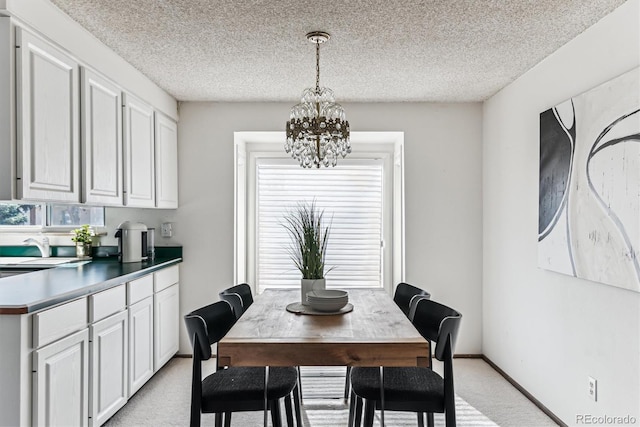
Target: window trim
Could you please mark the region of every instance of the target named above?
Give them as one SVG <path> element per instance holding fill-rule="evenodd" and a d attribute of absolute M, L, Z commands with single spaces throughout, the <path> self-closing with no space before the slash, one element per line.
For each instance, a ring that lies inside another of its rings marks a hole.
<path fill-rule="evenodd" d="M 251 208 L 255 213 L 256 192 L 251 193 L 251 184 L 255 187 L 255 158 L 276 158 L 293 160 L 284 152 L 283 145 L 285 138 L 285 132 L 234 132 L 234 283 L 248 282 L 256 292 L 255 273 L 249 272 L 249 265 L 255 265 L 255 245 L 249 248 L 250 242 L 255 241 L 255 224 L 250 223 Z M 383 191 L 389 191 L 391 226 L 385 226 L 385 240 L 383 268 L 383 286 L 390 294 L 396 284 L 403 281 L 405 276 L 404 247 L 404 132 L 351 132 L 351 139 L 353 151 L 347 159 L 387 158 L 383 175 L 391 171 L 388 181 L 383 178 Z M 389 239 L 386 233 L 391 233 Z"/>

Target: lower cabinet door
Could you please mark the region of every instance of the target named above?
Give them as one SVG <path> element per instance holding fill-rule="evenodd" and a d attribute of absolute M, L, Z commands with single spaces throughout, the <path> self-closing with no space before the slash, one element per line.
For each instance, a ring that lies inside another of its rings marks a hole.
<path fill-rule="evenodd" d="M 90 326 L 90 340 L 91 368 L 89 409 L 91 426 L 100 426 L 126 404 L 128 396 L 128 311 L 122 311 Z"/>
<path fill-rule="evenodd" d="M 153 300 L 153 295 L 143 300 L 134 304 L 129 307 L 129 379 L 128 396 L 130 397 L 143 385 L 151 378 L 154 373 L 153 358 L 153 337 L 154 333 Z"/>
<path fill-rule="evenodd" d="M 88 392 L 89 332 L 87 328 L 39 349 L 33 352 L 33 366 L 34 370 L 33 385 L 33 426 L 88 426 Z"/>
<path fill-rule="evenodd" d="M 154 365 L 156 371 L 164 365 L 178 351 L 179 345 L 179 284 L 175 284 L 155 294 L 155 304 L 154 308 L 155 324 L 154 351 Z"/>

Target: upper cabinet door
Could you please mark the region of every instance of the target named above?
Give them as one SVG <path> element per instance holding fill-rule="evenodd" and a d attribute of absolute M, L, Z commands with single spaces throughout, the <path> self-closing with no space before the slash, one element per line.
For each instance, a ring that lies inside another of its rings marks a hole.
<path fill-rule="evenodd" d="M 155 130 L 156 142 L 155 146 L 156 154 L 156 206 L 159 208 L 178 208 L 178 174 L 177 143 L 177 123 L 159 112 L 155 112 Z"/>
<path fill-rule="evenodd" d="M 17 99 L 17 151 L 18 157 L 16 174 L 18 179 L 17 198 L 47 201 L 80 202 L 79 154 L 79 127 L 78 118 L 79 90 L 78 64 L 71 57 L 39 38 L 18 27 L 16 31 Z"/>
<path fill-rule="evenodd" d="M 155 171 L 154 148 L 154 122 L 153 107 L 126 93 L 123 94 L 124 106 L 123 124 L 124 128 L 124 170 L 125 188 L 124 198 L 126 206 L 135 207 L 151 208 L 155 207 Z"/>
<path fill-rule="evenodd" d="M 123 199 L 122 132 L 121 121 L 122 113 L 121 91 L 119 87 L 90 70 L 83 67 L 81 71 L 81 111 L 83 162 L 83 202 L 104 205 L 123 206 Z"/>

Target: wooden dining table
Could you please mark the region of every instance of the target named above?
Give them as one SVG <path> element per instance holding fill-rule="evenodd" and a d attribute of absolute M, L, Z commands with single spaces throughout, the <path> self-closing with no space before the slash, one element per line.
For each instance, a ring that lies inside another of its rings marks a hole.
<path fill-rule="evenodd" d="M 223 339 L 218 342 L 217 354 L 220 366 L 428 366 L 429 343 L 423 338 L 393 301 L 384 289 L 348 289 L 349 301 L 353 306 L 353 311 L 344 314 L 326 315 L 311 315 L 290 313 L 286 309 L 287 304 L 300 301 L 300 291 L 269 289 L 260 294 Z"/>
<path fill-rule="evenodd" d="M 300 290 L 267 289 L 255 299 L 254 303 L 246 310 L 227 334 L 217 345 L 218 366 L 265 366 L 265 394 L 264 427 L 268 426 L 267 391 L 269 367 L 280 366 L 367 366 L 380 368 L 381 394 L 383 389 L 383 366 L 429 366 L 429 344 L 418 332 L 384 289 L 348 289 L 350 303 L 354 310 L 342 314 L 312 315 L 287 312 L 287 305 L 300 301 Z M 381 425 L 385 426 L 383 404 L 381 414 Z"/>

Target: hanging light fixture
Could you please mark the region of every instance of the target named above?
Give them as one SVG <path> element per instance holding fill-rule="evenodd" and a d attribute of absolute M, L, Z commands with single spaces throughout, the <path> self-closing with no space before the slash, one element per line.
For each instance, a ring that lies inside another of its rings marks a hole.
<path fill-rule="evenodd" d="M 330 34 L 320 31 L 314 31 L 305 35 L 309 41 L 316 44 L 316 88 L 308 88 L 303 91 L 301 102 L 291 109 L 290 118 L 286 125 L 286 135 L 285 150 L 305 168 L 325 166 L 336 166 L 338 156 L 344 157 L 351 152 L 349 125 L 342 107 L 335 102 L 335 98 L 332 90 L 326 87 L 320 87 L 319 82 L 320 75 L 319 56 L 320 44 L 329 40 Z"/>

